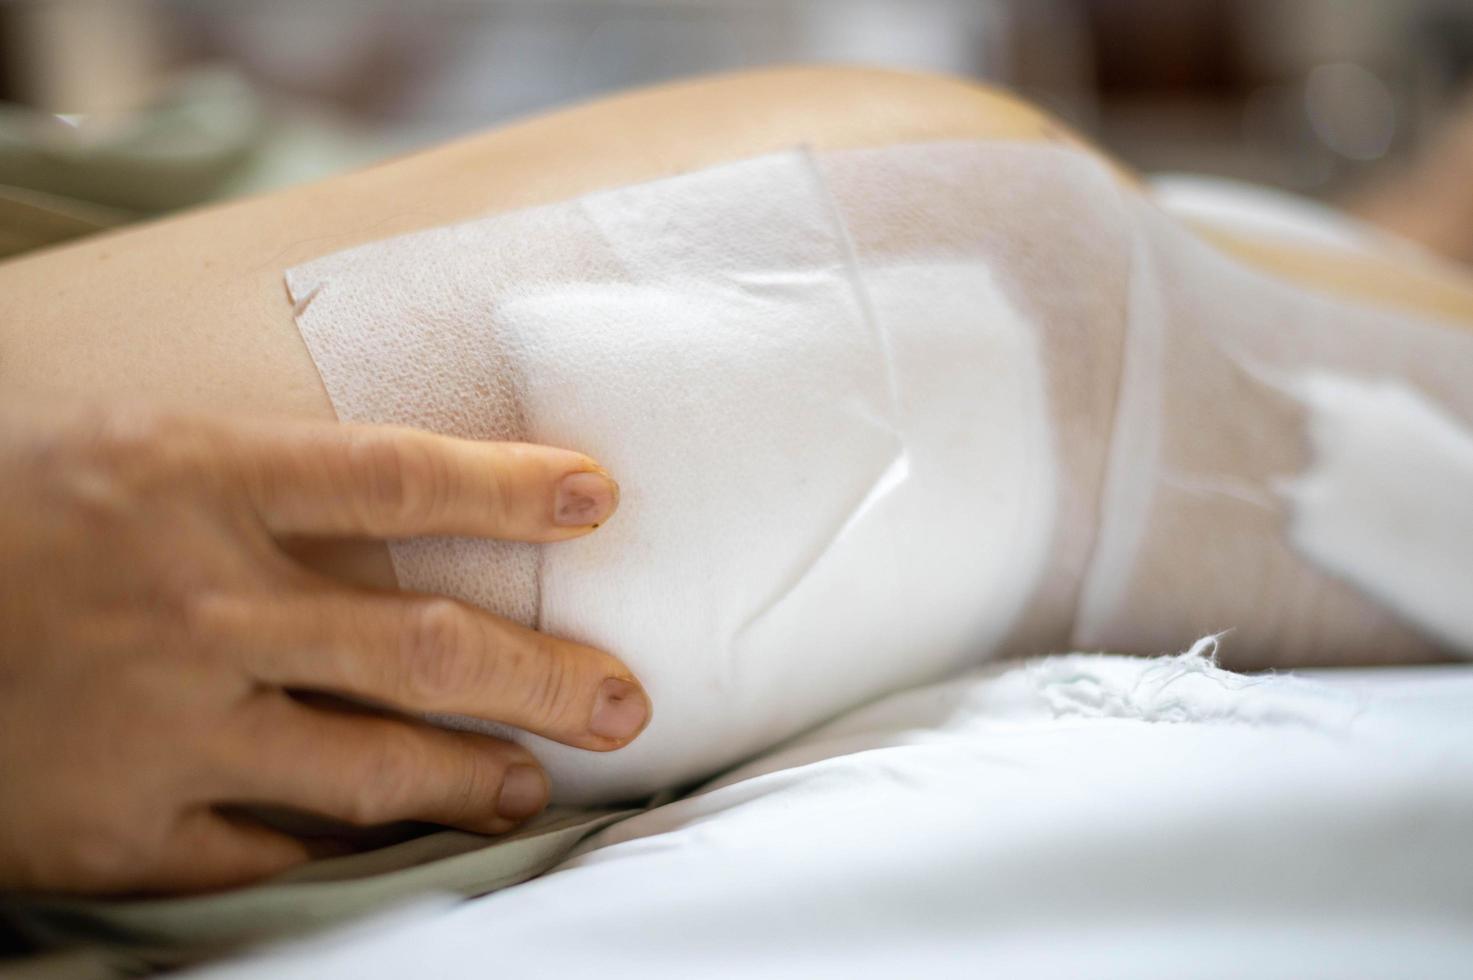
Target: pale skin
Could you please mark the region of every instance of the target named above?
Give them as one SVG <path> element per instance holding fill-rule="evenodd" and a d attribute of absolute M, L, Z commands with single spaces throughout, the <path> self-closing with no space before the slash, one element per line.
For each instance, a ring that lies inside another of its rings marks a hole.
<path fill-rule="evenodd" d="M 572 473 L 603 480 L 598 464 L 569 448 L 468 444 L 405 432 L 340 427 L 293 321 L 281 279 L 285 268 L 362 242 L 803 144 L 829 149 L 951 139 L 1077 140 L 1041 113 L 1000 93 L 944 78 L 833 68 L 774 70 L 659 87 L 556 113 L 353 174 L 94 238 L 0 266 L 0 463 L 9 496 L 0 509 L 0 771 L 0 888 L 77 892 L 186 891 L 246 882 L 307 859 L 306 844 L 218 807 L 239 804 L 288 806 L 362 825 L 412 817 L 489 832 L 505 830 L 546 801 L 545 778 L 525 750 L 486 737 L 439 732 L 396 716 L 344 714 L 287 697 L 287 689 L 326 690 L 407 711 L 451 711 L 504 721 L 595 751 L 620 748 L 648 722 L 648 704 L 631 674 L 613 655 L 541 636 L 441 599 L 397 595 L 383 538 L 449 532 L 547 542 L 589 532 L 615 508 L 614 489 L 559 524 L 558 481 Z M 1473 324 L 1473 287 L 1455 273 L 1216 235 L 1211 240 L 1244 260 L 1317 289 Z M 612 739 L 590 729 L 602 686 L 610 677 L 630 686 L 635 722 Z M 518 811 L 497 810 L 515 766 L 536 776 Z"/>

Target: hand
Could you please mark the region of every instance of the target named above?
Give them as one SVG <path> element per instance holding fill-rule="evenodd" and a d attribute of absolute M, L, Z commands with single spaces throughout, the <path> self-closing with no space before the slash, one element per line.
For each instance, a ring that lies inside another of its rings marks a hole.
<path fill-rule="evenodd" d="M 587 534 L 617 506 L 617 488 L 594 462 L 574 452 L 529 445 L 462 441 L 405 429 L 280 422 L 232 422 L 128 410 L 44 418 L 0 410 L 0 888 L 60 892 L 153 892 L 209 889 L 256 879 L 307 859 L 307 843 L 242 815 L 242 806 L 285 808 L 364 826 L 411 818 L 489 833 L 505 831 L 546 805 L 547 777 L 525 749 L 498 739 L 430 727 L 398 713 L 336 710 L 287 692 L 325 692 L 411 714 L 446 711 L 496 720 L 594 751 L 620 748 L 643 730 L 650 704 L 626 666 L 606 653 L 546 636 L 444 598 L 355 589 L 311 572 L 284 553 L 279 541 L 306 536 L 376 538 L 450 534 L 549 542 Z"/>

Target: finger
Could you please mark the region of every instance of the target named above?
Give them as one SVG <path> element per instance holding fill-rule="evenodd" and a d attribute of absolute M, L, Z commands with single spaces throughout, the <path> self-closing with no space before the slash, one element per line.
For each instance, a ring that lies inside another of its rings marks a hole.
<path fill-rule="evenodd" d="M 547 778 L 530 752 L 509 742 L 473 733 L 448 731 L 392 717 L 332 712 L 297 703 L 282 694 L 262 696 L 251 708 L 247 736 L 234 741 L 236 756 L 224 751 L 220 772 L 241 802 L 296 808 L 360 827 L 406 820 L 429 821 L 481 833 L 502 833 L 544 808 L 548 799 Z"/>
<path fill-rule="evenodd" d="M 421 595 L 328 589 L 284 597 L 245 601 L 222 608 L 213 627 L 256 680 L 280 687 L 321 690 L 363 699 L 411 713 L 454 713 L 504 723 L 577 747 L 605 751 L 623 747 L 643 731 L 651 715 L 650 699 L 627 666 L 606 652 L 534 631 L 453 600 Z"/>
<path fill-rule="evenodd" d="M 307 843 L 244 817 L 224 815 L 207 807 L 191 811 L 181 819 L 164 859 L 140 886 L 143 891 L 161 893 L 196 892 L 246 884 L 292 868 L 309 860 L 311 853 Z"/>
<path fill-rule="evenodd" d="M 229 440 L 251 500 L 266 525 L 276 534 L 390 538 L 430 535 L 460 535 L 540 542 L 562 540 L 586 533 L 608 519 L 618 505 L 618 486 L 591 458 L 572 451 L 530 444 L 463 440 L 407 428 L 317 424 L 247 425 L 232 428 Z"/>

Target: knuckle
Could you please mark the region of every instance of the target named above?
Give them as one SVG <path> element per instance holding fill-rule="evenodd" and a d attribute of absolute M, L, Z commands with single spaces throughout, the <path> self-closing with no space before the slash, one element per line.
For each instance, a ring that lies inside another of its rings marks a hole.
<path fill-rule="evenodd" d="M 490 469 L 483 509 L 488 513 L 491 521 L 499 528 L 512 524 L 518 499 L 527 495 L 521 488 L 529 481 L 529 472 L 533 469 L 522 454 L 518 454 Z"/>
<path fill-rule="evenodd" d="M 58 504 L 67 507 L 77 525 L 95 530 L 124 525 L 137 506 L 151 491 L 176 489 L 180 467 L 197 457 L 201 443 L 186 420 L 146 408 L 130 406 L 110 409 L 87 407 L 58 426 L 35 435 L 26 459 L 36 474 L 47 481 Z"/>
<path fill-rule="evenodd" d="M 253 618 L 253 612 L 243 597 L 213 589 L 184 590 L 174 601 L 181 637 L 192 652 L 205 653 L 220 649 L 228 642 L 228 638 L 247 631 Z"/>
<path fill-rule="evenodd" d="M 359 492 L 349 499 L 360 499 L 364 512 L 361 516 L 367 527 L 388 530 L 397 528 L 430 526 L 444 509 L 450 487 L 447 466 L 417 440 L 377 432 L 357 435 L 348 451 L 350 479 Z"/>
<path fill-rule="evenodd" d="M 473 627 L 468 613 L 451 599 L 431 599 L 418 604 L 412 609 L 405 622 L 401 648 L 404 682 L 411 696 L 437 701 L 474 687 L 481 679 L 481 670 L 473 643 Z"/>
<path fill-rule="evenodd" d="M 544 724 L 552 724 L 563 720 L 576 700 L 579 689 L 579 675 L 572 658 L 547 637 L 539 637 L 529 653 L 524 656 L 525 668 L 519 674 L 525 679 L 522 694 L 524 708 L 528 716 Z"/>
<path fill-rule="evenodd" d="M 468 763 L 459 768 L 454 778 L 455 782 L 447 798 L 446 819 L 459 824 L 491 829 L 498 829 L 505 821 L 496 814 L 506 767 L 485 757 L 490 753 L 468 753 Z"/>
<path fill-rule="evenodd" d="M 76 886 L 88 891 L 108 891 L 115 890 L 146 874 L 155 862 L 154 848 L 113 826 L 99 826 L 86 833 L 72 836 L 61 849 L 58 872 Z"/>
<path fill-rule="evenodd" d="M 138 407 L 128 407 L 99 414 L 90 426 L 90 442 L 94 455 L 100 460 L 118 467 L 134 468 L 141 464 L 158 462 L 169 449 L 177 446 L 189 433 L 189 426 L 179 417 L 156 410 Z"/>
<path fill-rule="evenodd" d="M 358 782 L 347 801 L 344 818 L 354 825 L 367 826 L 411 815 L 414 808 L 415 794 L 424 768 L 422 751 L 408 729 L 395 728 L 387 730 L 385 737 L 376 740 L 369 752 L 364 779 Z"/>
<path fill-rule="evenodd" d="M 71 457 L 81 463 L 90 480 L 100 479 L 116 491 L 136 494 L 175 489 L 182 474 L 198 475 L 207 471 L 214 442 L 201 424 L 184 416 L 145 407 L 128 406 L 107 411 L 93 410 L 72 430 Z"/>

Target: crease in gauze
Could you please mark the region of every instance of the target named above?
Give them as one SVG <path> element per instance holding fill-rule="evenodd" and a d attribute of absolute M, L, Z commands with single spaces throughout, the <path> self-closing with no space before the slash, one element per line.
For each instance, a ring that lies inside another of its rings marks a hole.
<path fill-rule="evenodd" d="M 365 246 L 289 272 L 289 289 L 303 307 L 298 323 L 341 419 L 401 423 L 464 436 L 541 442 L 587 451 L 621 481 L 621 513 L 585 539 L 547 547 L 436 539 L 391 546 L 401 586 L 453 595 L 542 629 L 600 646 L 624 658 L 646 683 L 656 708 L 652 724 L 633 746 L 598 756 L 490 725 L 471 725 L 528 742 L 551 772 L 556 799 L 580 802 L 631 796 L 709 774 L 864 699 L 985 654 L 987 618 L 977 611 L 1003 559 L 972 544 L 1000 499 L 1013 505 L 1047 498 L 1047 487 L 997 488 L 974 389 L 1024 353 L 1032 331 L 1001 302 L 985 268 L 874 269 L 873 283 L 861 280 L 846 230 L 809 155 L 795 151 Z M 1015 414 L 1037 391 L 1037 365 L 1031 374 L 1004 370 L 990 404 Z M 952 348 L 893 336 L 942 310 Z M 939 362 L 956 353 L 939 400 L 926 394 Z M 972 339 L 980 304 L 1000 311 L 995 326 Z M 1040 425 L 1020 418 L 1006 439 L 1020 447 Z M 878 288 L 891 313 L 877 318 L 869 309 L 868 289 Z M 999 472 L 1004 483 L 1041 472 L 1010 467 Z"/>

